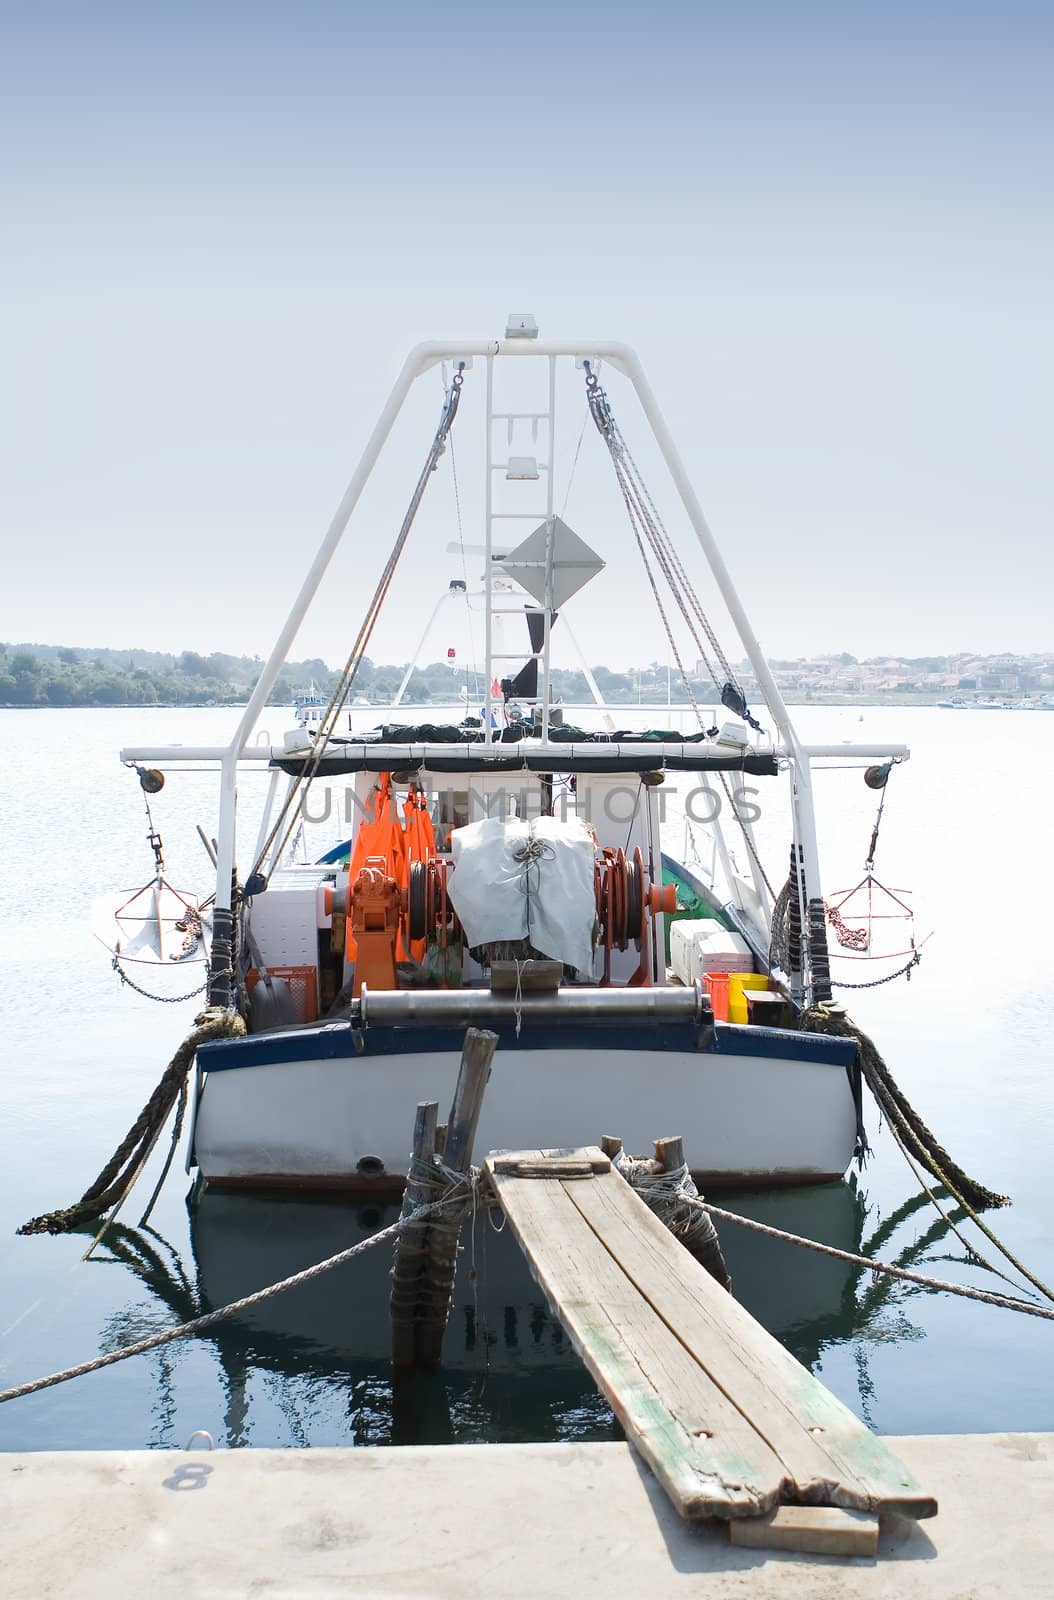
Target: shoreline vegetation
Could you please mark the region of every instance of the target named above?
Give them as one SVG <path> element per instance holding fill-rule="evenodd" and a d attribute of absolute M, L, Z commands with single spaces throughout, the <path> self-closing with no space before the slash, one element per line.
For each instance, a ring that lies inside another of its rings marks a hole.
<path fill-rule="evenodd" d="M 244 706 L 263 664 L 261 658 L 185 651 L 179 654 L 136 649 L 84 648 L 34 644 L 0 645 L 0 709 Z M 955 670 L 963 657 L 932 657 L 906 661 L 883 658 L 861 663 L 846 654 L 771 664 L 784 697 L 794 705 L 933 706 L 951 698 L 964 705 L 1016 704 L 1024 695 L 1048 698 L 1049 658 L 969 657 L 973 672 L 962 675 Z M 661 662 L 621 673 L 600 665 L 592 669 L 599 689 L 609 704 L 688 707 L 689 698 L 683 682 Z M 470 710 L 485 692 L 482 676 L 464 665 L 438 662 L 415 669 L 403 699 L 405 709 L 457 702 L 462 686 L 468 686 Z M 328 696 L 339 675 L 317 658 L 284 665 L 267 704 L 292 708 L 294 697 L 312 690 Z M 406 665 L 378 665 L 366 658 L 354 685 L 355 706 L 387 706 L 401 682 Z M 566 704 L 588 704 L 592 697 L 583 672 L 552 669 L 553 694 Z M 718 698 L 710 680 L 693 675 L 691 688 L 701 708 L 711 710 Z M 760 698 L 745 663 L 740 681 L 750 698 Z M 852 682 L 855 675 L 880 681 Z"/>

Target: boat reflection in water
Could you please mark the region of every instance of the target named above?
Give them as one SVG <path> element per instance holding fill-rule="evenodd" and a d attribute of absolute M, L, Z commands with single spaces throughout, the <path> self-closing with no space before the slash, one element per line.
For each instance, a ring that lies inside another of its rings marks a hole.
<path fill-rule="evenodd" d="M 391 1246 L 386 1244 L 222 1323 L 204 1336 L 214 1347 L 227 1395 L 226 1444 L 276 1443 L 253 1430 L 248 1381 L 257 1372 L 288 1381 L 282 1407 L 294 1443 L 310 1444 L 321 1416 L 326 1441 L 358 1444 L 599 1440 L 620 1436 L 617 1424 L 532 1278 L 510 1229 L 498 1231 L 484 1207 L 466 1227 L 440 1374 L 392 1383 L 388 1299 Z M 360 1205 L 348 1200 L 228 1193 L 207 1190 L 191 1208 L 192 1273 L 159 1234 L 113 1225 L 106 1246 L 182 1321 L 229 1303 L 356 1244 L 397 1219 L 397 1205 Z M 857 1362 L 860 1409 L 867 1418 L 871 1393 L 865 1358 L 871 1342 L 918 1337 L 904 1317 L 898 1284 L 840 1260 L 800 1249 L 725 1222 L 720 1229 L 737 1298 L 810 1369 L 833 1347 L 853 1343 Z M 940 1218 L 925 1232 L 908 1226 L 926 1199 L 916 1195 L 870 1232 L 866 1199 L 852 1182 L 728 1198 L 728 1209 L 838 1247 L 910 1265 L 923 1257 L 947 1231 Z M 305 1382 L 310 1399 L 306 1417 L 294 1417 Z"/>

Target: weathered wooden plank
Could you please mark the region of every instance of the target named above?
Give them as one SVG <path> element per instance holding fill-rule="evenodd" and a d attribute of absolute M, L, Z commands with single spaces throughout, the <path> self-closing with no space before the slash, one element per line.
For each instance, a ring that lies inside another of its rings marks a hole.
<path fill-rule="evenodd" d="M 710 1380 L 741 1409 L 780 1460 L 796 1490 L 787 1497 L 868 1512 L 896 1512 L 917 1518 L 935 1515 L 937 1507 L 888 1448 L 682 1249 L 627 1185 L 613 1176 L 567 1186 L 567 1195 L 659 1318 L 679 1336 Z"/>
<path fill-rule="evenodd" d="M 563 963 L 556 961 L 535 958 L 524 961 L 492 961 L 490 972 L 490 987 L 493 993 L 552 993 L 558 989 L 563 979 Z"/>
<path fill-rule="evenodd" d="M 554 1178 L 575 1178 L 611 1171 L 611 1163 L 608 1158 L 587 1148 L 580 1151 L 552 1153 L 542 1152 L 539 1158 L 523 1152 L 506 1155 L 495 1153 L 490 1160 L 491 1170 L 497 1174 L 521 1177 Z"/>
<path fill-rule="evenodd" d="M 827 1507 L 788 1505 L 764 1516 L 739 1520 L 729 1525 L 730 1541 L 739 1547 L 788 1550 L 817 1554 L 844 1556 L 873 1557 L 877 1554 L 879 1527 L 878 1518 L 862 1513 Z"/>
<path fill-rule="evenodd" d="M 569 1198 L 569 1191 L 609 1181 L 624 1187 L 616 1174 L 565 1183 L 557 1179 L 519 1178 L 496 1172 L 487 1162 L 494 1186 L 540 1285 L 617 1416 L 683 1516 L 733 1518 L 774 1509 L 786 1484 L 782 1465 L 734 1404 L 709 1382 L 684 1344 L 654 1315 Z M 544 1160 L 543 1152 L 521 1152 L 524 1159 Z"/>

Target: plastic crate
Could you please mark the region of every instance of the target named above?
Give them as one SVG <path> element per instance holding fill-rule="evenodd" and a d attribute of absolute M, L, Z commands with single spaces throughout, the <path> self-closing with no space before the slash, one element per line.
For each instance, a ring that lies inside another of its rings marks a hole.
<path fill-rule="evenodd" d="M 296 1013 L 296 1020 L 305 1024 L 318 1020 L 318 969 L 312 966 L 275 966 L 267 967 L 268 974 L 276 979 L 280 979 L 288 985 Z M 246 986 L 250 995 L 260 979 L 259 969 L 251 968 L 246 974 Z"/>

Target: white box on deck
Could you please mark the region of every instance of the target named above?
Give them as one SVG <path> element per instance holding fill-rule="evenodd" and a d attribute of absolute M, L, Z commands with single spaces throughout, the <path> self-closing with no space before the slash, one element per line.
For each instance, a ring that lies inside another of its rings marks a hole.
<path fill-rule="evenodd" d="M 738 933 L 722 930 L 718 933 L 704 936 L 701 941 L 702 972 L 723 973 L 751 973 L 754 969 L 752 952 L 745 939 Z"/>
<path fill-rule="evenodd" d="M 699 981 L 702 970 L 702 942 L 705 937 L 725 931 L 716 919 L 696 919 L 682 918 L 670 922 L 670 961 L 674 972 L 683 985 L 690 987 Z"/>
<path fill-rule="evenodd" d="M 249 926 L 267 966 L 318 966 L 318 931 L 321 924 L 321 886 L 332 877 L 332 873 L 298 870 L 294 873 L 277 875 L 267 890 L 253 899 Z"/>

